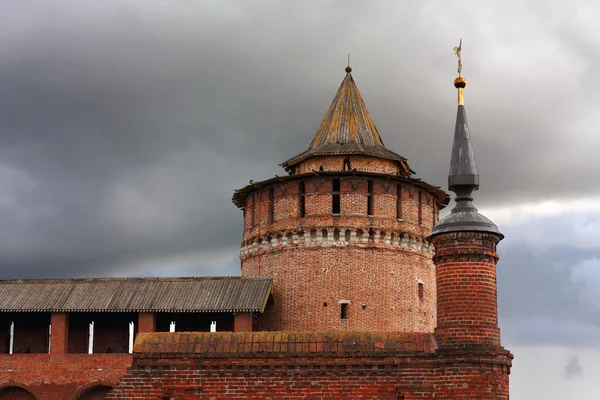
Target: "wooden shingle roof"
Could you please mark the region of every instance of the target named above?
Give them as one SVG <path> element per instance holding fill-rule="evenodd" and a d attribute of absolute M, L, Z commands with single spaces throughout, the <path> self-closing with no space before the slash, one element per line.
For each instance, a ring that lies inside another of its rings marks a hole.
<path fill-rule="evenodd" d="M 281 164 L 288 171 L 295 165 L 312 156 L 325 155 L 346 155 L 359 154 L 399 161 L 406 163 L 405 158 L 386 148 L 359 92 L 351 73 L 351 70 L 348 66 L 346 75 L 339 88 L 325 116 L 308 149 Z"/>
<path fill-rule="evenodd" d="M 272 279 L 262 278 L 225 277 L 221 278 L 109 278 L 12 280 L 0 281 L 0 312 L 263 312 L 272 289 Z"/>
<path fill-rule="evenodd" d="M 218 357 L 280 357 L 284 356 L 320 357 L 353 356 L 386 357 L 411 354 L 413 355 L 433 353 L 438 347 L 433 333 L 356 332 L 223 332 L 213 333 L 179 332 L 177 333 L 141 333 L 136 338 L 134 351 L 144 357 L 154 357 L 158 354 L 175 354 L 185 357 L 213 358 Z"/>

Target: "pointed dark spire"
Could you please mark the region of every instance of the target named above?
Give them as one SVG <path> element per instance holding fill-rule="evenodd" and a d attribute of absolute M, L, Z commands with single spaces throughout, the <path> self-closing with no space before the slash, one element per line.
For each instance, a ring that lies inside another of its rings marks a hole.
<path fill-rule="evenodd" d="M 465 185 L 473 185 L 473 190 L 477 190 L 479 186 L 479 177 L 476 167 L 473 149 L 471 143 L 469 131 L 462 91 L 466 85 L 466 80 L 463 78 L 459 78 L 455 81 L 455 85 L 459 91 L 459 102 L 456 121 L 454 137 L 448 182 L 449 186 L 449 190 L 454 191 L 454 186 Z"/>
<path fill-rule="evenodd" d="M 494 233 L 503 236 L 493 222 L 479 213 L 472 203 L 473 199 L 472 192 L 479 189 L 479 180 L 472 146 L 469 131 L 464 103 L 463 90 L 466 86 L 466 79 L 460 76 L 453 82 L 458 91 L 458 107 L 448 182 L 450 190 L 456 193 L 455 201 L 456 205 L 449 215 L 443 218 L 434 228 L 430 237 L 437 234 L 452 232 L 470 232 L 474 231 Z M 459 62 L 459 70 L 462 65 Z"/>

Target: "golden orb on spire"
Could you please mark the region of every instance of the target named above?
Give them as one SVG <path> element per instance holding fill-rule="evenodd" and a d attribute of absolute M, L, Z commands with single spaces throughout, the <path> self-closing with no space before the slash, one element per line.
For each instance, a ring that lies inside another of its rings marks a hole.
<path fill-rule="evenodd" d="M 467 83 L 466 79 L 464 77 L 460 76 L 454 80 L 454 85 L 457 89 L 460 88 L 465 88 Z"/>

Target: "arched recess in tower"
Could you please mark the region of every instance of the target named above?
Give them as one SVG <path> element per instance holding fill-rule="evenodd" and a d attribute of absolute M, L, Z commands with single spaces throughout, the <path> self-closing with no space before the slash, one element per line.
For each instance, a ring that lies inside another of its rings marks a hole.
<path fill-rule="evenodd" d="M 7 387 L 0 390 L 0 400 L 36 400 L 35 396 L 25 389 L 18 387 L 13 386 L 11 387 Z"/>
<path fill-rule="evenodd" d="M 106 395 L 113 389 L 109 386 L 103 385 L 99 385 L 87 389 L 78 395 L 74 400 L 102 400 L 106 398 Z"/>

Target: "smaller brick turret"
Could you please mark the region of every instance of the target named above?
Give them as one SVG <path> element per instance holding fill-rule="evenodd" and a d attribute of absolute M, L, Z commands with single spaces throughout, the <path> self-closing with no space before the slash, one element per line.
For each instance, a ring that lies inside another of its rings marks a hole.
<path fill-rule="evenodd" d="M 500 341 L 497 310 L 496 264 L 498 259 L 496 252 L 496 245 L 503 237 L 494 223 L 479 213 L 472 203 L 472 192 L 479 188 L 479 180 L 469 134 L 462 93 L 467 81 L 460 77 L 455 80 L 455 85 L 459 92 L 459 101 L 449 177 L 449 189 L 456 193 L 456 205 L 449 215 L 440 221 L 433 231 L 429 238 L 435 247 L 434 262 L 436 266 L 437 294 L 437 322 L 436 335 L 440 343 L 440 348 L 474 348 L 482 346 L 500 347 Z"/>

